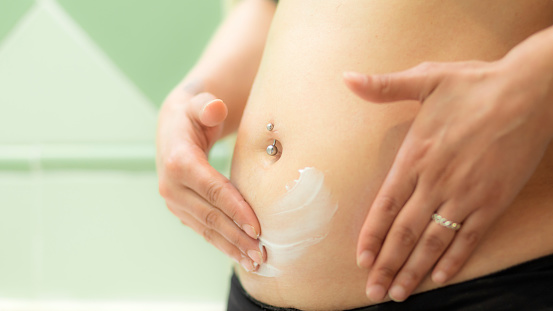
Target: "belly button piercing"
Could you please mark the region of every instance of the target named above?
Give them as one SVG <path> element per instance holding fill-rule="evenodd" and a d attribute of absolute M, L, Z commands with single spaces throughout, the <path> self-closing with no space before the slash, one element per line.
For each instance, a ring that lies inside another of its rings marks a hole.
<path fill-rule="evenodd" d="M 271 156 L 275 156 L 276 155 L 278 151 L 276 145 L 276 139 L 274 139 L 273 144 L 268 146 L 266 150 L 267 154 Z"/>
<path fill-rule="evenodd" d="M 276 139 L 274 139 L 273 144 L 268 146 L 266 149 L 267 154 L 271 156 L 272 156 L 276 155 L 278 151 L 276 145 Z M 270 123 L 269 122 L 266 126 L 266 127 L 268 131 L 272 131 L 274 128 L 274 124 Z"/>

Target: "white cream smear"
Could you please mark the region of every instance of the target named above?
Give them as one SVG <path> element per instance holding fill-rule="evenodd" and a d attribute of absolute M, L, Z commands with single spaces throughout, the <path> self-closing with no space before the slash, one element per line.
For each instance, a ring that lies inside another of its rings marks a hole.
<path fill-rule="evenodd" d="M 324 184 L 324 174 L 312 167 L 308 167 L 299 170 L 300 176 L 294 183 L 292 187 L 286 186 L 287 193 L 269 208 L 270 212 L 259 219 L 263 233 L 259 238 L 261 250 L 264 246 L 267 253 L 267 261 L 261 265 L 255 273 L 261 276 L 270 277 L 276 277 L 281 275 L 287 266 L 293 264 L 294 260 L 306 252 L 307 248 L 322 241 L 328 234 L 331 220 L 338 209 L 338 204 L 332 201 L 330 192 Z"/>

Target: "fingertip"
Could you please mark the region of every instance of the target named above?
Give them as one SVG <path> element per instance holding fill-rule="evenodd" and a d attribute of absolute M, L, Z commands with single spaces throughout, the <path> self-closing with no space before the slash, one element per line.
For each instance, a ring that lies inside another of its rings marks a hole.
<path fill-rule="evenodd" d="M 200 122 L 204 125 L 209 127 L 213 127 L 218 125 L 222 123 L 226 118 L 228 114 L 228 109 L 226 105 L 221 99 L 215 99 L 210 101 L 203 105 L 199 115 Z"/>
<path fill-rule="evenodd" d="M 372 302 L 379 303 L 383 301 L 385 299 L 386 295 L 386 289 L 381 285 L 375 284 L 377 285 L 373 285 L 366 288 L 366 295 Z"/>
<path fill-rule="evenodd" d="M 252 238 L 257 240 L 262 233 L 260 224 L 254 210 L 246 200 L 241 196 L 241 201 L 239 207 L 239 214 L 243 217 L 241 223 L 249 226 L 248 230 L 251 229 L 250 233 L 246 232 Z"/>
<path fill-rule="evenodd" d="M 254 266 L 254 262 L 251 259 L 247 258 L 242 258 L 239 262 L 243 269 L 248 272 L 252 272 L 256 270 L 257 268 L 258 267 Z"/>
<path fill-rule="evenodd" d="M 405 301 L 408 297 L 408 294 L 405 288 L 399 285 L 393 285 L 390 290 L 388 294 L 391 300 L 395 301 L 396 302 L 401 302 Z"/>
<path fill-rule="evenodd" d="M 435 283 L 439 285 L 444 285 L 455 273 L 452 269 L 451 261 L 450 261 L 446 258 L 442 258 L 436 265 L 432 272 L 431 276 L 431 280 Z"/>
<path fill-rule="evenodd" d="M 242 230 L 249 236 L 252 238 L 257 240 L 259 238 L 259 234 L 257 230 L 251 225 L 247 224 L 246 224 L 242 226 Z"/>
<path fill-rule="evenodd" d="M 350 71 L 348 71 L 343 73 L 343 77 L 347 83 L 353 86 L 356 86 L 361 87 L 366 86 L 366 85 L 368 81 L 368 77 L 367 75 L 356 72 Z"/>
<path fill-rule="evenodd" d="M 447 279 L 447 275 L 444 271 L 438 270 L 436 271 L 434 271 L 431 277 L 433 282 L 439 285 L 442 285 L 446 283 Z"/>
<path fill-rule="evenodd" d="M 229 192 L 225 194 L 226 198 L 221 206 L 221 208 L 228 217 L 233 220 L 237 227 L 239 228 L 250 237 L 255 240 L 257 240 L 261 234 L 260 225 L 255 213 L 249 204 L 245 200 L 237 189 L 233 186 L 228 188 Z"/>
<path fill-rule="evenodd" d="M 259 265 L 263 264 L 264 260 L 263 259 L 263 254 L 258 250 L 248 250 L 247 253 L 248 257 L 254 262 L 254 265 Z"/>
<path fill-rule="evenodd" d="M 358 96 L 367 101 L 374 103 L 384 103 L 389 102 L 383 98 L 383 89 L 380 82 L 384 78 L 378 75 L 376 76 L 364 74 L 356 72 L 344 72 L 343 76 L 347 86 Z"/>
<path fill-rule="evenodd" d="M 259 247 L 262 254 L 263 260 L 263 262 L 266 262 L 267 260 L 267 252 L 265 248 L 265 246 L 264 246 L 260 243 L 259 242 Z"/>

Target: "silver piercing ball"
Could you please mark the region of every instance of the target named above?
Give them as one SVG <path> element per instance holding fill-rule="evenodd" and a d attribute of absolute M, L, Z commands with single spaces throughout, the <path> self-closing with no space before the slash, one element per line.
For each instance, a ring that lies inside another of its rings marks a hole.
<path fill-rule="evenodd" d="M 267 154 L 271 156 L 272 156 L 276 155 L 278 151 L 276 145 L 276 140 L 274 140 L 273 144 L 268 146 L 266 150 Z"/>
<path fill-rule="evenodd" d="M 270 123 L 266 125 L 266 127 L 268 131 L 272 131 L 274 129 L 274 125 L 271 123 Z"/>

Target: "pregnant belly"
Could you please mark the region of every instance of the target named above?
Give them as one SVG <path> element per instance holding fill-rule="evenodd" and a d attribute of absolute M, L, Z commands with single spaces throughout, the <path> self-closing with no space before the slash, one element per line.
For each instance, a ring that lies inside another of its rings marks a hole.
<path fill-rule="evenodd" d="M 265 84 L 265 74 L 260 73 L 239 129 L 232 166 L 231 179 L 254 210 L 261 224 L 261 243 L 267 252 L 267 262 L 254 274 L 237 269 L 240 280 L 249 294 L 259 300 L 272 305 L 293 307 L 306 310 L 346 309 L 370 304 L 364 293 L 367 272 L 357 267 L 355 254 L 359 231 L 373 199 L 420 104 L 412 102 L 400 102 L 388 107 L 357 101 L 346 89 L 333 84 L 334 91 L 319 99 L 303 101 L 304 95 L 297 97 L 299 101 L 276 100 L 265 91 L 270 84 Z M 277 155 L 269 155 L 265 149 L 274 143 L 278 151 Z M 272 132 L 266 129 L 268 123 L 275 124 Z M 289 93 L 290 89 L 284 88 L 281 93 Z"/>
<path fill-rule="evenodd" d="M 231 172 L 231 180 L 253 208 L 261 224 L 261 244 L 265 246 L 268 260 L 255 274 L 236 268 L 240 281 L 249 294 L 261 301 L 272 305 L 310 310 L 329 310 L 353 308 L 370 304 L 364 292 L 368 272 L 356 266 L 356 246 L 359 232 L 370 206 L 419 107 L 418 102 L 399 102 L 383 105 L 365 102 L 352 95 L 342 83 L 342 71 L 387 72 L 405 69 L 424 61 L 451 61 L 469 59 L 493 60 L 499 58 L 524 37 L 541 27 L 539 14 L 529 18 L 520 7 L 514 7 L 513 19 L 505 22 L 505 28 L 491 30 L 457 20 L 459 2 L 428 1 L 293 1 L 281 0 L 273 24 L 263 59 L 239 128 Z M 513 241 L 501 228 L 524 225 L 507 221 L 518 218 L 513 216 L 497 227 L 466 267 L 456 281 L 471 278 L 534 256 L 538 253 L 527 252 L 512 260 L 499 251 L 502 241 Z M 485 20 L 491 20 L 490 29 L 502 24 L 487 12 Z M 435 287 L 427 278 L 417 291 L 422 291 Z M 275 156 L 267 154 L 266 147 L 274 144 L 278 152 Z M 477 13 L 478 9 L 463 5 L 464 12 Z M 544 215 L 539 206 L 536 202 L 535 215 Z M 275 126 L 270 132 L 266 126 L 269 122 Z M 511 16 L 502 9 L 503 18 Z M 501 7 L 502 1 L 490 1 L 496 4 Z M 553 220 L 552 211 L 545 215 Z M 509 27 L 516 27 L 516 36 Z M 484 2 L 469 1 L 474 5 Z"/>

